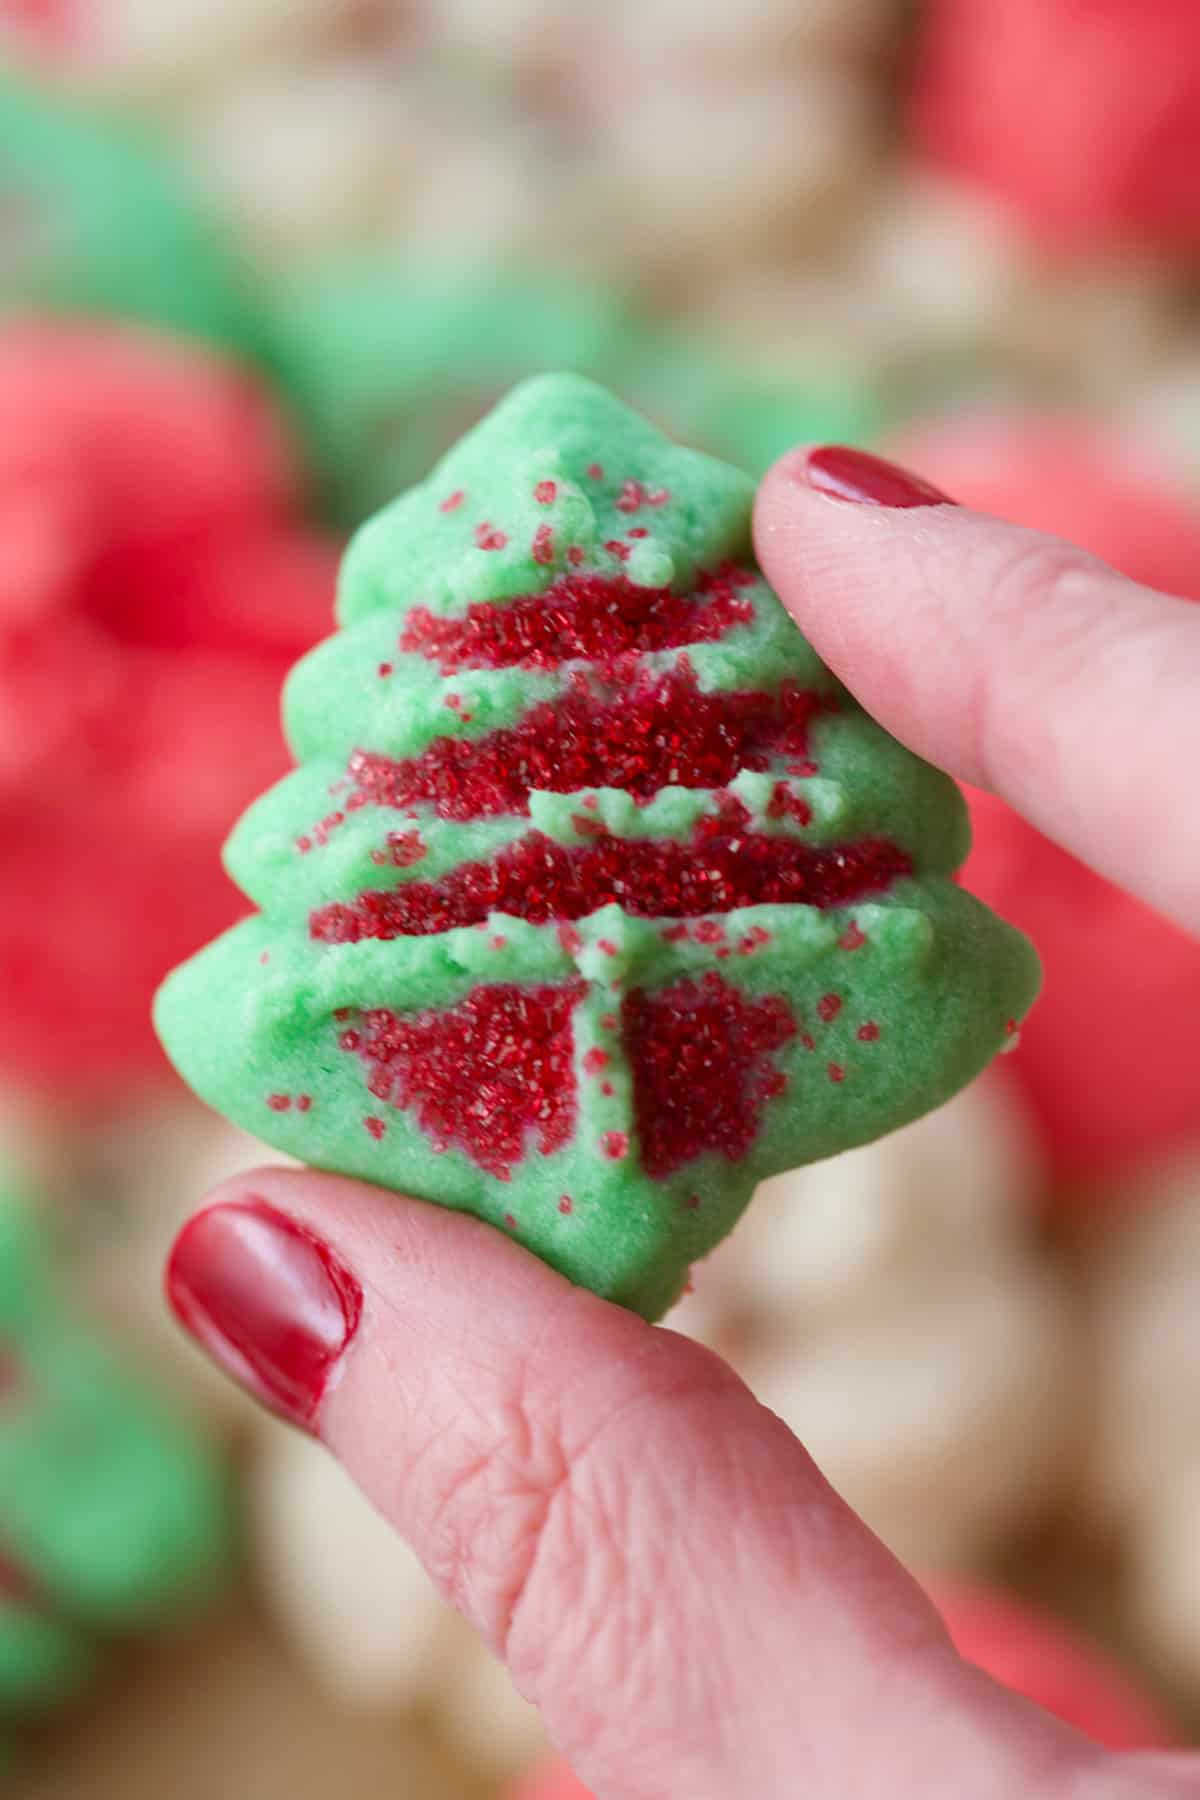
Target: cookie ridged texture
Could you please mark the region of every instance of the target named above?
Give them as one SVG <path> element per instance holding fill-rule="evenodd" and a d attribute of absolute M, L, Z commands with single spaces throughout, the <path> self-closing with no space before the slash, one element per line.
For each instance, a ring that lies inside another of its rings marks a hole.
<path fill-rule="evenodd" d="M 676 1297 L 690 1264 L 729 1230 L 761 1177 L 868 1140 L 943 1101 L 999 1050 L 1033 998 L 1038 970 L 1030 946 L 952 883 L 968 844 L 965 811 L 953 783 L 902 749 L 861 712 L 812 651 L 752 563 L 749 479 L 702 455 L 678 449 L 588 381 L 556 375 L 521 386 L 435 470 L 361 530 L 344 561 L 338 632 L 294 670 L 285 696 L 286 731 L 301 766 L 247 812 L 227 846 L 229 872 L 261 911 L 174 974 L 159 997 L 159 1031 L 186 1080 L 247 1129 L 304 1159 L 470 1211 L 505 1229 L 573 1278 L 654 1318 Z"/>

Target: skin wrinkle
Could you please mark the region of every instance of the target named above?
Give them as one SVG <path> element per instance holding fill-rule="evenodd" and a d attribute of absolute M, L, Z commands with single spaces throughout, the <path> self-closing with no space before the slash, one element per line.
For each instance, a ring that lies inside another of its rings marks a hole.
<path fill-rule="evenodd" d="M 499 1392 L 480 1394 L 455 1380 L 455 1402 L 437 1405 L 437 1434 L 430 1447 L 431 1474 L 426 1493 L 418 1493 L 419 1539 L 431 1545 L 430 1562 L 436 1577 L 452 1602 L 478 1625 L 493 1646 L 503 1653 L 512 1611 L 527 1580 L 548 1509 L 567 1472 L 557 1428 L 526 1413 L 519 1400 Z M 448 1411 L 466 1444 L 478 1444 L 476 1452 L 463 1458 L 461 1450 L 446 1445 L 445 1421 Z"/>
<path fill-rule="evenodd" d="M 566 1477 L 554 1499 L 569 1514 L 563 1528 L 569 1533 L 576 1513 L 592 1514 L 593 1531 L 581 1539 L 585 1555 L 577 1560 L 576 1579 L 587 1574 L 586 1563 L 597 1547 L 606 1548 L 608 1543 L 595 1529 L 595 1518 L 605 1519 L 606 1508 L 594 1509 L 603 1496 L 588 1487 L 591 1458 L 599 1457 L 603 1471 L 611 1437 L 628 1431 L 635 1437 L 638 1415 L 648 1410 L 652 1421 L 664 1404 L 671 1408 L 681 1404 L 680 1382 L 672 1381 L 669 1387 L 636 1392 L 614 1407 L 603 1408 L 589 1433 L 571 1445 L 566 1454 Z M 544 1529 L 525 1583 L 512 1610 L 505 1648 L 506 1657 L 522 1670 L 522 1679 L 534 1688 L 541 1686 L 538 1671 L 529 1665 L 527 1645 L 536 1646 L 536 1655 L 543 1663 L 551 1653 L 546 1644 L 545 1604 L 537 1577 L 539 1561 L 549 1560 L 548 1554 L 539 1556 L 548 1540 Z M 700 1385 L 686 1377 L 686 1391 L 706 1396 L 709 1380 Z M 552 1522 L 552 1509 L 548 1507 L 544 1524 L 547 1529 Z M 533 1614 L 528 1622 L 524 1617 L 526 1612 Z"/>
<path fill-rule="evenodd" d="M 721 1466 L 695 1473 L 695 1491 L 678 1492 L 682 1447 L 665 1431 L 637 1466 L 637 1485 L 619 1492 L 620 1511 L 603 1489 L 588 1488 L 578 1464 L 573 1490 L 599 1500 L 584 1537 L 592 1563 L 598 1541 L 641 1544 L 632 1585 L 606 1570 L 599 1581 L 600 1593 L 618 1596 L 605 1617 L 601 1642 L 597 1645 L 592 1608 L 582 1608 L 589 1622 L 582 1645 L 568 1645 L 569 1654 L 553 1659 L 577 1670 L 581 1659 L 601 1661 L 569 1686 L 563 1704 L 577 1714 L 582 1691 L 604 1692 L 609 1713 L 626 1691 L 645 1708 L 645 1693 L 661 1690 L 664 1665 L 677 1717 L 725 1720 L 729 1693 L 742 1686 L 740 1665 L 778 1667 L 785 1647 L 771 1641 L 777 1626 L 769 1624 L 762 1643 L 754 1627 L 758 1618 L 772 1619 L 772 1604 L 787 1584 L 803 1581 L 803 1533 L 797 1532 L 780 1569 L 763 1570 L 762 1543 L 774 1541 L 761 1522 L 784 1507 L 763 1489 L 752 1448 L 758 1435 L 745 1429 L 743 1406 L 738 1406 L 727 1434 L 709 1417 L 710 1437 L 727 1448 Z M 723 1565 L 719 1583 L 713 1583 L 712 1543 L 727 1541 L 729 1519 L 758 1525 L 758 1544 L 737 1543 L 738 1556 Z M 735 1595 L 739 1621 L 737 1665 L 726 1667 L 720 1652 Z M 601 1481 L 610 1469 L 629 1469 L 630 1459 L 594 1445 Z M 674 1622 L 671 1600 L 674 1595 L 691 1595 L 690 1616 L 675 1632 L 665 1630 L 665 1621 Z M 647 1544 L 663 1545 L 663 1569 L 646 1565 Z M 714 1517 L 695 1519 L 692 1508 L 697 1498 L 710 1501 Z M 611 1519 L 601 1535 L 594 1524 L 597 1512 Z M 544 1696 L 552 1726 L 556 1709 L 553 1694 Z M 698 1659 L 687 1650 L 700 1642 L 707 1653 Z M 753 1605 L 754 1589 L 762 1590 L 764 1606 Z M 688 1422 L 672 1419 L 686 1440 Z M 739 1455 L 743 1438 L 749 1440 L 749 1455 Z M 648 1512 L 653 1518 L 652 1529 L 643 1528 Z M 771 1710 L 771 1695 L 759 1695 Z"/>
<path fill-rule="evenodd" d="M 672 1461 L 661 1464 L 653 1439 L 630 1478 L 630 1459 L 609 1454 L 598 1439 L 588 1459 L 576 1467 L 572 1508 L 555 1524 L 565 1541 L 548 1547 L 550 1567 L 573 1563 L 585 1590 L 578 1598 L 557 1587 L 557 1606 L 568 1629 L 544 1650 L 549 1668 L 568 1672 L 560 1693 L 543 1695 L 552 1731 L 558 1714 L 571 1714 L 578 1745 L 578 1713 L 584 1710 L 583 1734 L 595 1756 L 614 1758 L 604 1739 L 628 1707 L 661 1719 L 663 1740 L 673 1742 L 669 1726 L 674 1718 L 701 1720 L 724 1729 L 722 1707 L 738 1671 L 725 1667 L 720 1634 L 705 1616 L 689 1618 L 679 1611 L 682 1596 L 707 1597 L 712 1569 L 705 1569 L 702 1552 L 693 1549 L 671 1477 Z M 671 1792 L 654 1778 L 654 1757 L 639 1765 L 638 1793 Z M 677 1752 L 664 1750 L 663 1767 L 676 1782 L 684 1777 Z M 712 1741 L 705 1746 L 704 1763 L 733 1764 L 715 1756 Z M 690 1783 L 687 1793 L 702 1791 Z"/>

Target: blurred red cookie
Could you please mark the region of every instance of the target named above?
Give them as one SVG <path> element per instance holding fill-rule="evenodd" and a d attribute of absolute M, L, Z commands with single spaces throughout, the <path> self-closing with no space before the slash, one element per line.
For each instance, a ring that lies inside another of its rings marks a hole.
<path fill-rule="evenodd" d="M 1200 10 L 1193 0 L 1011 0 L 983 9 L 976 0 L 934 0 L 927 11 L 911 108 L 913 134 L 929 158 L 990 195 L 1017 218 L 1035 240 L 1054 251 L 1075 251 L 1128 243 L 1193 249 L 1200 241 Z"/>
<path fill-rule="evenodd" d="M 1180 1741 L 1160 1711 L 1116 1662 L 1049 1616 L 993 1588 L 954 1585 L 937 1587 L 930 1594 L 942 1615 L 957 1650 L 964 1659 L 1113 1751 L 1172 1747 Z"/>
<path fill-rule="evenodd" d="M 1194 1050 L 1194 1019 L 1200 1006 L 1200 943 L 1141 902 L 1089 870 L 990 795 L 969 789 L 976 844 L 964 871 L 964 884 L 1032 936 L 1045 965 L 1045 988 L 1006 1067 L 1027 1095 L 1051 1156 L 1062 1173 L 1100 1172 L 1200 1136 L 1200 1062 Z M 899 447 L 900 455 L 964 503 L 1077 542 L 1137 580 L 1189 598 L 1200 598 L 1200 502 L 1152 448 L 1128 443 L 1089 420 L 1017 416 L 966 418 L 913 430 Z"/>
<path fill-rule="evenodd" d="M 136 1071 L 165 1070 L 148 1021 L 153 987 L 177 958 L 237 916 L 239 900 L 219 868 L 219 848 L 232 817 L 288 764 L 278 724 L 278 691 L 286 668 L 330 626 L 338 547 L 299 521 L 300 473 L 272 405 L 252 378 L 217 357 L 146 334 L 109 326 L 22 320 L 0 330 L 0 1070 L 62 1102 L 85 1097 Z"/>

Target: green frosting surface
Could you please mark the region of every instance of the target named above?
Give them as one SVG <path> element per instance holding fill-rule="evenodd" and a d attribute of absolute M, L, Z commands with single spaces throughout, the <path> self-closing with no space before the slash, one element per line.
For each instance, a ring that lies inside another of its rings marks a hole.
<path fill-rule="evenodd" d="M 672 444 L 590 381 L 564 374 L 521 385 L 418 485 L 361 529 L 343 563 L 338 632 L 294 669 L 285 694 L 285 725 L 300 767 L 250 809 L 229 839 L 228 869 L 260 910 L 173 974 L 160 992 L 156 1020 L 170 1056 L 200 1095 L 250 1131 L 299 1158 L 474 1213 L 506 1231 L 573 1279 L 654 1319 L 678 1297 L 689 1267 L 731 1229 L 761 1178 L 869 1140 L 942 1103 L 1000 1050 L 1036 995 L 1039 965 L 1029 943 L 953 883 L 969 844 L 965 808 L 954 783 L 906 751 L 866 717 L 823 665 L 754 568 L 748 533 L 753 482 L 732 468 Z M 503 910 L 465 921 L 420 908 L 530 845 L 574 868 L 598 845 L 611 861 L 594 906 L 555 911 L 532 877 Z M 703 883 L 714 843 L 746 887 L 733 905 L 661 907 L 634 896 L 637 869 L 668 857 Z M 807 709 L 806 739 L 721 758 L 727 721 L 784 705 L 791 695 Z M 646 637 L 619 653 L 571 639 L 582 591 L 637 613 Z M 547 650 L 486 648 L 505 617 L 524 618 L 542 595 L 563 611 Z M 751 860 L 809 856 L 817 873 L 803 903 L 736 873 Z M 581 697 L 604 710 L 602 778 L 574 779 L 569 770 L 600 767 L 559 724 Z M 427 766 L 464 773 L 421 797 L 387 784 Z M 521 1032 L 544 1028 L 559 995 L 553 1047 L 534 1056 Z M 514 1153 L 522 1096 L 516 1067 L 538 1088 Z M 485 649 L 437 651 L 429 643 L 457 643 L 474 622 Z M 568 772 L 537 760 L 542 738 L 573 759 Z M 528 995 L 541 1025 L 510 1012 L 515 990 Z M 688 735 L 693 719 L 716 720 L 699 751 Z M 505 1028 L 479 1018 L 500 997 Z M 654 636 L 656 611 L 685 621 Z M 376 923 L 415 907 L 404 929 Z"/>

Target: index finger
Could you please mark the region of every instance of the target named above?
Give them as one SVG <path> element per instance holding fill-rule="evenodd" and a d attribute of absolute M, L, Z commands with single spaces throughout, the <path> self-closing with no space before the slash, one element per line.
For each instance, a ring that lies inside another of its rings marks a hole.
<path fill-rule="evenodd" d="M 756 506 L 756 542 L 763 569 L 813 645 L 871 714 L 908 745 L 955 776 L 1000 794 L 1051 838 L 1188 926 L 1200 927 L 1200 846 L 1193 786 L 1200 771 L 1200 613 L 1178 600 L 1133 583 L 1070 544 L 957 507 L 934 488 L 857 451 L 803 450 L 790 454 L 767 475 Z"/>

